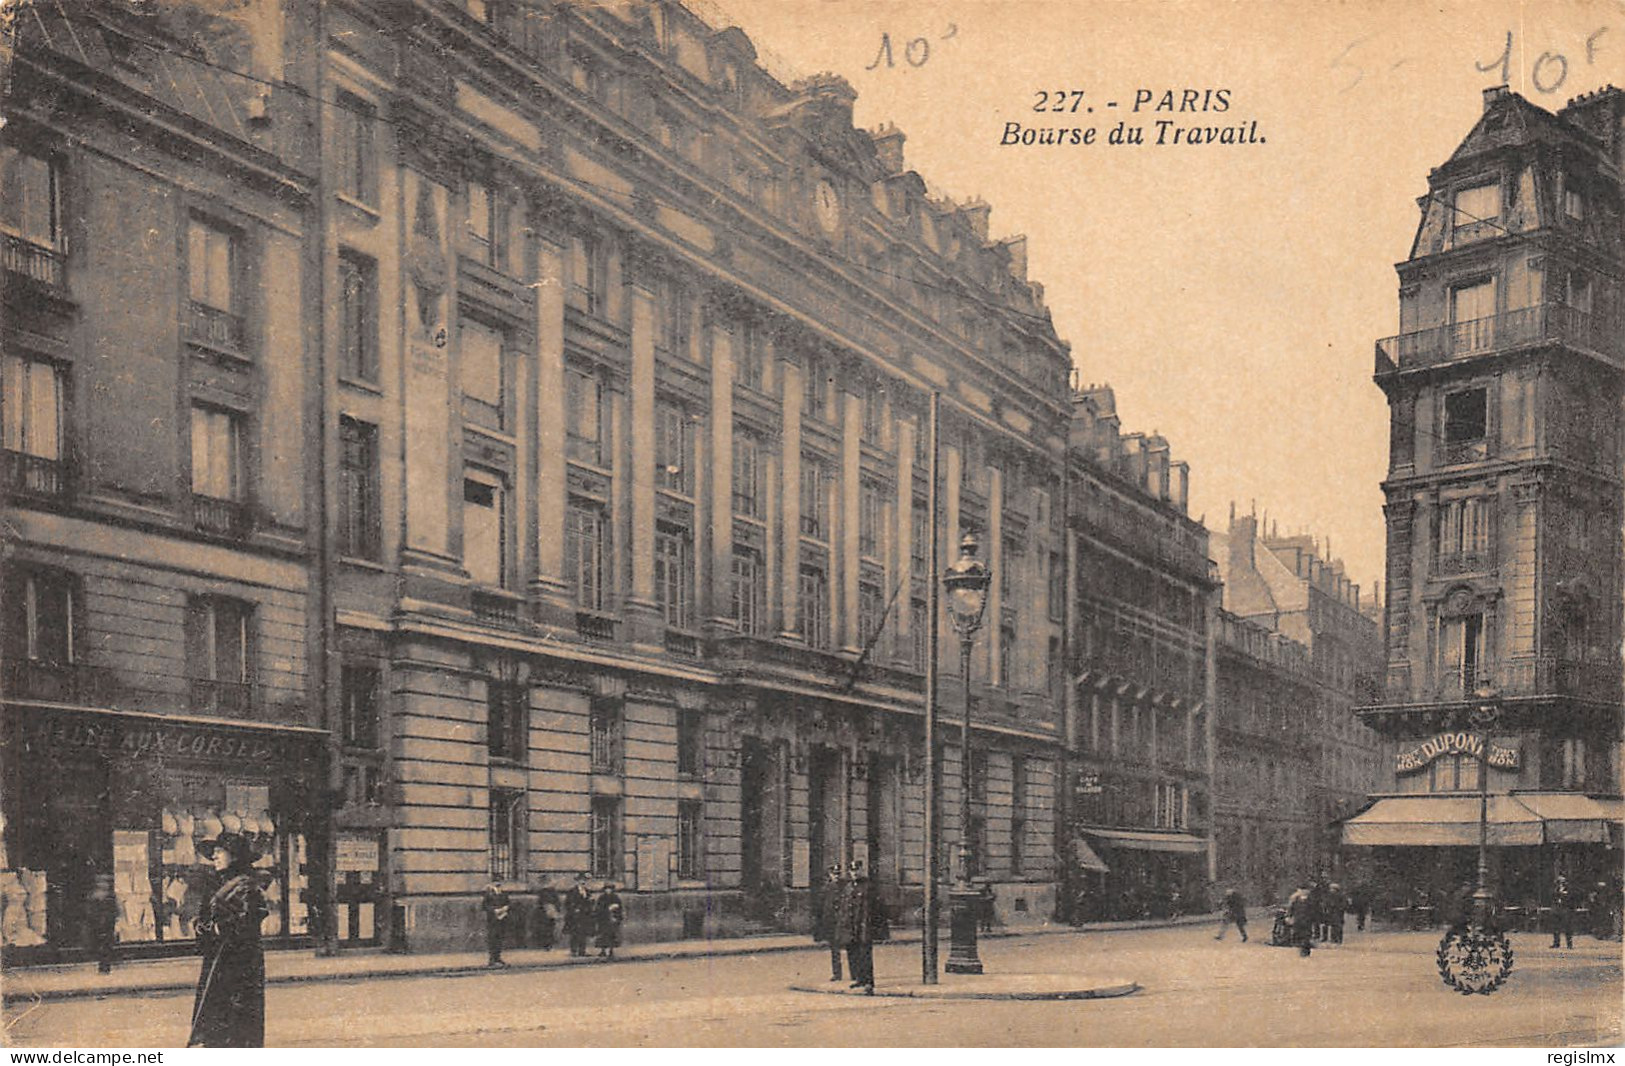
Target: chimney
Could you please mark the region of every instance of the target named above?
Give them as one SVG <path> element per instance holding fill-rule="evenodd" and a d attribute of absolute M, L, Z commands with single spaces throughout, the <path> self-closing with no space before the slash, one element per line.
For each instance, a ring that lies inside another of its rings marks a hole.
<path fill-rule="evenodd" d="M 1171 464 L 1170 468 L 1173 473 L 1173 483 L 1172 490 L 1174 501 L 1181 514 L 1188 515 L 1189 473 L 1189 464 L 1183 460 Z"/>
<path fill-rule="evenodd" d="M 983 200 L 978 199 L 968 202 L 960 208 L 960 213 L 980 241 L 986 243 L 988 234 L 991 206 Z"/>
<path fill-rule="evenodd" d="M 1027 237 L 1018 235 L 1001 242 L 1002 246 L 1006 249 L 1009 255 L 1009 271 L 1014 278 L 1021 281 L 1026 281 L 1028 266 L 1028 260 Z"/>
<path fill-rule="evenodd" d="M 905 134 L 894 125 L 888 123 L 871 132 L 871 136 L 877 152 L 878 160 L 888 176 L 904 172 L 904 144 L 906 140 Z"/>
<path fill-rule="evenodd" d="M 1510 95 L 1509 85 L 1503 84 L 1496 86 L 1488 87 L 1483 90 L 1483 108 L 1486 113 L 1501 99 Z"/>

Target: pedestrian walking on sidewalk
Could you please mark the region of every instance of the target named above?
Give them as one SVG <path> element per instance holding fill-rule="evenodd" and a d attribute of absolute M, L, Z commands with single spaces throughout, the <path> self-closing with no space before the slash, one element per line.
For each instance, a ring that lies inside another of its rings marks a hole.
<path fill-rule="evenodd" d="M 1232 887 L 1226 890 L 1221 901 L 1219 930 L 1213 939 L 1222 940 L 1230 924 L 1235 924 L 1240 935 L 1240 940 L 1244 943 L 1248 941 L 1246 907 L 1245 900 L 1236 888 Z"/>
<path fill-rule="evenodd" d="M 586 957 L 588 940 L 592 933 L 594 920 L 594 905 L 585 874 L 578 874 L 571 889 L 565 894 L 562 905 L 564 930 L 569 942 L 571 956 L 576 957 Z"/>
<path fill-rule="evenodd" d="M 1317 908 L 1308 879 L 1303 879 L 1288 901 L 1286 918 L 1291 932 L 1292 940 L 1298 948 L 1300 956 L 1306 958 L 1311 955 L 1317 917 Z"/>
<path fill-rule="evenodd" d="M 187 1047 L 264 1047 L 265 969 L 259 930 L 268 910 L 252 864 L 256 856 L 252 844 L 238 833 L 222 832 L 217 839 L 198 844 L 198 853 L 210 860 L 221 878 L 216 889 L 204 900 L 194 929 L 203 956 Z"/>
<path fill-rule="evenodd" d="M 595 939 L 600 958 L 613 959 L 614 949 L 621 944 L 621 928 L 624 921 L 623 905 L 614 883 L 605 883 L 594 904 L 594 921 Z"/>
<path fill-rule="evenodd" d="M 485 888 L 482 900 L 482 906 L 485 917 L 489 967 L 502 968 L 507 965 L 502 958 L 502 952 L 510 922 L 511 908 L 510 898 L 500 882 L 493 880 Z"/>
<path fill-rule="evenodd" d="M 874 925 L 878 908 L 873 886 L 869 881 L 863 860 L 851 860 L 836 932 L 847 949 L 848 970 L 852 978 L 850 987 L 863 989 L 872 996 L 874 988 L 873 955 Z"/>
<path fill-rule="evenodd" d="M 825 882 L 820 891 L 817 908 L 814 917 L 813 937 L 815 942 L 827 944 L 830 953 L 831 975 L 830 981 L 837 982 L 843 978 L 842 952 L 843 945 L 837 934 L 837 930 L 845 887 L 840 863 L 828 866 Z"/>
<path fill-rule="evenodd" d="M 1340 945 L 1344 942 L 1345 917 L 1349 904 L 1348 898 L 1339 883 L 1331 883 L 1328 889 L 1326 904 L 1326 918 L 1328 923 L 1331 943 Z"/>
<path fill-rule="evenodd" d="M 1567 949 L 1573 949 L 1574 916 L 1573 911 L 1573 894 L 1566 877 L 1559 875 L 1554 883 L 1550 915 L 1552 939 L 1551 948 L 1560 948 L 1560 940 L 1566 940 Z"/>

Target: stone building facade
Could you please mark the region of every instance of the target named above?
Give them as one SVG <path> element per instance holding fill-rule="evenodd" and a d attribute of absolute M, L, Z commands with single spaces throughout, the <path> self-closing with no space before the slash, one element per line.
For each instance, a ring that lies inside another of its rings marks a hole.
<path fill-rule="evenodd" d="M 1217 581 L 1208 559 L 1208 530 L 1188 516 L 1188 466 L 1171 459 L 1167 440 L 1157 434 L 1123 433 L 1113 391 L 1105 385 L 1074 391 L 1067 487 L 1070 663 L 1068 737 L 1073 754 L 1065 817 L 1070 847 L 1069 913 L 1073 918 L 1132 917 L 1197 906 L 1211 877 L 1213 809 L 1213 612 L 1217 607 Z"/>
<path fill-rule="evenodd" d="M 1360 714 L 1384 739 L 1385 780 L 1372 807 L 1346 823 L 1345 841 L 1362 849 L 1406 893 L 1446 890 L 1471 877 L 1477 841 L 1481 756 L 1487 729 L 1491 858 L 1502 901 L 1538 907 L 1559 872 L 1582 886 L 1618 879 L 1621 703 L 1622 491 L 1621 200 L 1619 169 L 1625 150 L 1625 94 L 1614 88 L 1572 102 L 1555 116 L 1502 87 L 1485 91 L 1483 116 L 1450 158 L 1430 173 L 1414 245 L 1400 272 L 1400 335 L 1377 342 L 1376 379 L 1391 407 L 1391 455 L 1387 481 L 1387 690 Z"/>
<path fill-rule="evenodd" d="M 924 871 L 921 718 L 931 541 L 946 564 L 962 532 L 976 531 L 995 577 L 976 657 L 970 758 L 948 743 L 942 761 L 944 854 L 964 830 L 1011 918 L 1052 912 L 1063 717 L 1056 698 L 1062 616 L 1057 590 L 1069 356 L 1025 267 L 1025 240 L 990 237 L 987 204 L 936 198 L 904 161 L 902 132 L 853 128 L 851 88 L 830 74 L 787 85 L 763 69 L 740 30 L 712 28 L 677 2 L 600 5 L 283 0 L 212 17 L 199 5 L 52 4 L 18 36 L 28 109 L 4 133 L 28 189 L 47 188 L 65 238 L 8 219 L 5 407 L 15 561 L 27 562 L 26 615 L 7 619 L 7 669 L 43 678 L 53 655 L 119 683 L 66 693 L 8 687 L 5 719 L 39 744 L 96 749 L 140 742 L 59 716 L 137 711 L 158 731 L 189 722 L 207 756 L 244 750 L 285 776 L 260 808 L 262 776 L 112 821 L 96 854 L 33 858 L 45 810 L 30 763 L 7 759 L 7 858 L 72 896 L 104 869 L 161 913 L 168 881 L 127 876 L 140 832 L 164 867 L 186 863 L 171 822 L 197 835 L 227 815 L 266 831 L 278 870 L 309 870 L 298 913 L 332 904 L 326 931 L 343 943 L 465 946 L 480 935 L 479 890 L 493 879 L 519 893 L 584 875 L 623 884 L 632 939 L 800 926 L 824 865 L 864 857 L 906 919 Z M 940 394 L 940 529 L 930 527 L 928 410 Z M 77 596 L 71 654 L 41 620 L 67 594 Z M 60 453 L 38 443 L 51 381 L 59 381 Z M 943 641 L 943 716 L 958 716 L 957 649 Z M 165 117 L 144 145 L 117 125 L 131 108 Z M 973 822 L 957 825 L 959 789 L 968 778 Z M 72 453 L 76 477 L 54 481 L 51 464 Z"/>

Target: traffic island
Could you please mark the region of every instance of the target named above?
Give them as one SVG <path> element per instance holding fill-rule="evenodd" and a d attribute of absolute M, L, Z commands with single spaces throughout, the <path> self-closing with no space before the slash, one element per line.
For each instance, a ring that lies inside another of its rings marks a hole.
<path fill-rule="evenodd" d="M 926 985 L 913 981 L 893 980 L 877 982 L 872 995 L 878 997 L 931 999 L 998 1000 L 1079 1000 L 1122 997 L 1139 991 L 1140 985 L 1123 977 L 1097 977 L 1070 974 L 1016 973 L 988 975 L 965 975 L 943 974 L 936 985 Z M 790 989 L 797 992 L 862 997 L 871 995 L 862 988 L 851 988 L 845 981 L 821 983 L 810 982 L 791 984 Z"/>

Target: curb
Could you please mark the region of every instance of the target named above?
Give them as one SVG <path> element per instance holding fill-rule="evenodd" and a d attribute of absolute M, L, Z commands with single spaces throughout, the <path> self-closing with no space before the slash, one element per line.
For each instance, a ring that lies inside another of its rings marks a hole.
<path fill-rule="evenodd" d="M 591 960 L 579 962 L 564 954 L 527 960 L 513 959 L 501 970 L 494 970 L 481 962 L 411 968 L 357 969 L 267 975 L 267 986 L 334 981 L 394 980 L 427 977 L 460 977 L 505 972 L 522 972 L 569 969 L 579 966 L 604 965 Z M 88 974 L 83 985 L 36 990 L 11 988 L 26 976 L 27 967 L 0 974 L 0 1002 L 5 1005 L 126 995 L 146 995 L 190 991 L 195 987 L 195 977 L 140 980 L 138 976 L 110 975 L 107 986 L 93 983 L 100 975 Z M 677 959 L 827 951 L 827 946 L 804 939 L 803 934 L 786 934 L 781 942 L 711 940 L 705 950 L 682 950 L 651 945 L 631 948 L 638 953 L 618 955 L 615 964 L 671 961 Z M 1215 916 L 1200 915 L 1171 920 L 1144 920 L 1075 926 L 1052 924 L 1027 929 L 1003 930 L 981 934 L 981 939 L 994 940 L 1049 935 L 1120 932 L 1208 924 Z M 891 944 L 919 944 L 922 938 L 917 928 L 893 937 Z"/>
<path fill-rule="evenodd" d="M 794 984 L 788 986 L 790 991 L 813 994 L 840 995 L 861 998 L 902 998 L 944 1000 L 1025 1001 L 1075 1001 L 1123 997 L 1139 991 L 1143 987 L 1134 981 L 1114 977 L 1103 983 L 1082 987 L 1037 988 L 975 989 L 941 985 L 931 986 L 893 986 L 879 985 L 870 993 L 846 987 L 833 988 Z M 1004 977 L 1055 977 L 1058 981 L 1063 979 L 1058 975 L 1030 975 L 1012 974 Z"/>

